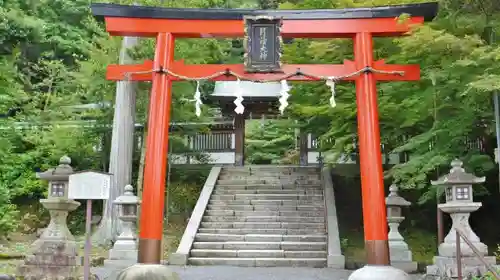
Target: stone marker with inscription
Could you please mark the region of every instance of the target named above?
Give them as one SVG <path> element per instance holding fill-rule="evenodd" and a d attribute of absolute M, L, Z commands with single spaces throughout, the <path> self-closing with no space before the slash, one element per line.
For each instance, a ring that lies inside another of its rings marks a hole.
<path fill-rule="evenodd" d="M 282 19 L 266 16 L 248 16 L 244 18 L 245 26 L 245 40 L 244 44 L 245 48 L 244 60 L 245 70 L 248 72 L 258 72 L 262 73 L 281 72 L 282 39 L 281 34 Z"/>

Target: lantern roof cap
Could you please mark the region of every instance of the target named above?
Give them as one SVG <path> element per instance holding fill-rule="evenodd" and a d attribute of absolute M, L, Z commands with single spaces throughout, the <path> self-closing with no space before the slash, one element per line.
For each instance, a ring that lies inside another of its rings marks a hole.
<path fill-rule="evenodd" d="M 71 158 L 66 155 L 65 155 L 61 157 L 59 161 L 59 165 L 55 168 L 48 169 L 48 170 L 44 172 L 40 172 L 36 174 L 37 178 L 44 180 L 50 181 L 57 180 L 68 180 L 70 175 L 74 173 L 74 171 L 70 164 L 71 164 Z"/>
<path fill-rule="evenodd" d="M 481 183 L 485 182 L 485 177 L 478 177 L 473 174 L 465 172 L 465 169 L 461 166 L 463 166 L 463 162 L 458 159 L 454 159 L 451 163 L 451 168 L 449 173 L 441 177 L 436 181 L 431 181 L 431 185 L 442 185 L 465 184 L 474 184 Z"/>
<path fill-rule="evenodd" d="M 387 206 L 410 206 L 411 204 L 412 203 L 408 201 L 403 198 L 404 197 L 399 196 L 398 191 L 399 189 L 396 184 L 392 184 L 389 189 L 390 192 L 385 201 Z"/>
<path fill-rule="evenodd" d="M 115 199 L 113 203 L 115 204 L 122 205 L 129 205 L 134 204 L 138 205 L 140 202 L 137 196 L 134 195 L 133 191 L 133 187 L 130 185 L 126 185 L 124 189 L 124 193 L 120 196 Z"/>

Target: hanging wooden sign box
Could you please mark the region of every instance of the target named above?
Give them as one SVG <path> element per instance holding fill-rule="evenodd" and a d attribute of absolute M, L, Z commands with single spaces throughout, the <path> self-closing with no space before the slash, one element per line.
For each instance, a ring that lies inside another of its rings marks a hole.
<path fill-rule="evenodd" d="M 281 35 L 282 19 L 281 17 L 264 16 L 245 16 L 244 19 L 245 28 L 244 43 L 245 50 L 244 61 L 245 71 L 253 73 L 264 73 L 281 72 L 282 39 Z"/>

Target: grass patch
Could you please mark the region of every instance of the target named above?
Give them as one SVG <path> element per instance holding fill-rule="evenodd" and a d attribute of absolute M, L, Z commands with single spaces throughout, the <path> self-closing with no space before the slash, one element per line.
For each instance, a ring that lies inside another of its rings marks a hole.
<path fill-rule="evenodd" d="M 417 262 L 423 262 L 427 263 L 432 262 L 432 258 L 437 254 L 437 246 L 435 234 L 428 232 L 415 229 L 401 234 L 405 237 L 405 241 L 408 243 L 409 247 L 413 254 L 413 260 Z M 364 239 L 363 232 L 355 231 L 350 231 L 341 239 L 343 251 L 347 261 L 351 262 L 362 263 L 366 261 L 364 246 Z"/>
<path fill-rule="evenodd" d="M 163 241 L 163 252 L 164 252 L 163 256 L 164 260 L 168 260 L 170 254 L 176 251 L 181 239 L 185 229 L 186 225 L 185 223 L 170 223 L 166 228 L 164 232 L 165 233 Z"/>
<path fill-rule="evenodd" d="M 437 239 L 435 233 L 431 233 L 427 231 L 417 230 L 419 229 L 409 230 L 401 234 L 405 237 L 405 240 L 408 244 L 413 254 L 413 261 L 420 262 L 431 263 L 433 258 L 437 253 Z"/>

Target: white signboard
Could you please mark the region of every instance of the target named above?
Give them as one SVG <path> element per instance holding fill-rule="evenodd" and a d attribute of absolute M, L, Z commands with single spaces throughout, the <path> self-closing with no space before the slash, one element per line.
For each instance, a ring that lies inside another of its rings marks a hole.
<path fill-rule="evenodd" d="M 110 174 L 88 171 L 89 172 L 84 172 L 72 174 L 69 176 L 68 197 L 69 199 L 80 200 L 105 200 L 109 199 L 110 192 L 111 178 L 112 175 Z"/>

